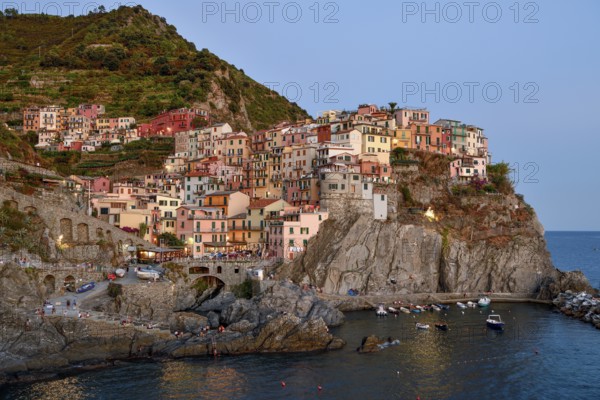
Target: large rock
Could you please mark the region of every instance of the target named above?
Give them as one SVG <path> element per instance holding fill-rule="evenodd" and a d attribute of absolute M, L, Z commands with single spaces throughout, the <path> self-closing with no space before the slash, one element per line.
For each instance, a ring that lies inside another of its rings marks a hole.
<path fill-rule="evenodd" d="M 254 323 L 265 323 L 275 315 L 288 314 L 293 315 L 301 319 L 322 319 L 329 326 L 337 326 L 344 322 L 344 315 L 329 303 L 318 298 L 315 291 L 306 287 L 302 288 L 290 282 L 278 282 L 256 298 L 249 300 L 242 299 L 235 302 L 225 309 L 221 316 L 221 321 L 227 325 L 236 323 L 244 319 Z"/>
<path fill-rule="evenodd" d="M 208 319 L 205 317 L 194 313 L 186 312 L 179 312 L 173 314 L 170 319 L 169 324 L 171 332 L 198 333 L 203 327 L 208 326 Z"/>
<path fill-rule="evenodd" d="M 224 292 L 212 299 L 202 302 L 200 306 L 195 309 L 199 312 L 207 312 L 212 311 L 217 312 L 221 312 L 235 302 L 236 298 L 234 294 L 230 292 Z"/>

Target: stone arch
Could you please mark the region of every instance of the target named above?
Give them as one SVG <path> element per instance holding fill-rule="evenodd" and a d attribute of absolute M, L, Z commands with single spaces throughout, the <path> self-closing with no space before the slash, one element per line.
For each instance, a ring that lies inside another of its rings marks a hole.
<path fill-rule="evenodd" d="M 37 208 L 33 206 L 28 206 L 24 208 L 25 213 L 32 214 L 37 214 Z"/>
<path fill-rule="evenodd" d="M 76 280 L 74 276 L 70 275 L 69 275 L 65 277 L 64 282 L 64 286 L 66 290 L 75 292 L 76 286 Z"/>
<path fill-rule="evenodd" d="M 222 266 L 217 266 L 216 271 L 217 274 L 222 274 L 222 270 L 223 270 Z"/>
<path fill-rule="evenodd" d="M 130 239 L 126 239 L 125 242 L 126 245 L 129 246 L 133 246 L 133 241 Z"/>
<path fill-rule="evenodd" d="M 113 243 L 112 232 L 109 230 L 107 230 L 106 233 L 106 238 L 107 242 L 112 243 Z"/>
<path fill-rule="evenodd" d="M 96 231 L 96 235 L 98 240 L 100 240 L 104 238 L 104 232 L 102 228 L 97 228 Z"/>
<path fill-rule="evenodd" d="M 62 236 L 62 241 L 67 242 L 72 242 L 73 240 L 73 231 L 72 220 L 68 218 L 64 218 L 60 220 L 60 233 Z"/>
<path fill-rule="evenodd" d="M 77 226 L 77 238 L 79 242 L 84 243 L 88 243 L 89 241 L 89 228 L 88 224 L 84 223 L 79 223 Z"/>
<path fill-rule="evenodd" d="M 52 275 L 47 275 L 44 279 L 43 283 L 46 289 L 46 294 L 49 295 L 54 293 L 56 289 L 56 280 L 54 276 Z"/>
<path fill-rule="evenodd" d="M 202 282 L 206 283 L 209 287 L 224 287 L 225 283 L 220 279 L 214 276 L 204 276 L 199 278 L 194 281 L 193 286 L 196 286 L 197 283 Z"/>
<path fill-rule="evenodd" d="M 209 268 L 207 267 L 190 267 L 189 270 L 189 274 L 209 274 L 210 272 Z"/>

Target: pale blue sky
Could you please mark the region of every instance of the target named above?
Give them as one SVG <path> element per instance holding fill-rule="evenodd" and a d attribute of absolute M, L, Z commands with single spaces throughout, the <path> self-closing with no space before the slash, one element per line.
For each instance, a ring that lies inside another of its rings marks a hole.
<path fill-rule="evenodd" d="M 279 91 L 287 84 L 287 94 L 313 115 L 327 109 L 350 109 L 367 102 L 382 105 L 392 101 L 407 105 L 429 108 L 433 118 L 456 119 L 485 128 L 495 161 L 507 160 L 517 168 L 519 180 L 517 190 L 534 206 L 546 230 L 600 230 L 600 180 L 596 173 L 600 140 L 595 123 L 600 87 L 600 56 L 598 42 L 600 35 L 600 2 L 592 0 L 568 2 L 558 0 L 477 2 L 425 2 L 426 11 L 422 1 L 352 0 L 334 2 L 312 1 L 269 1 L 246 2 L 146 1 L 138 2 L 153 13 L 163 16 L 200 49 L 206 48 L 239 68 L 259 82 L 277 82 Z M 77 3 L 76 13 L 94 3 Z M 51 2 L 39 2 L 41 8 Z M 422 99 L 423 89 L 430 91 Z M 223 3 L 230 12 L 224 12 Z"/>

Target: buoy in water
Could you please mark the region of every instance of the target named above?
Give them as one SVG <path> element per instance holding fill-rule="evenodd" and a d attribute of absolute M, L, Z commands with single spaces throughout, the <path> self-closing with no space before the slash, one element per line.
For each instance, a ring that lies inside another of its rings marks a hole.
<path fill-rule="evenodd" d="M 322 386 L 320 385 L 318 385 L 317 388 L 320 392 L 322 390 Z"/>
<path fill-rule="evenodd" d="M 286 383 L 283 381 L 280 382 L 282 387 L 286 387 Z"/>

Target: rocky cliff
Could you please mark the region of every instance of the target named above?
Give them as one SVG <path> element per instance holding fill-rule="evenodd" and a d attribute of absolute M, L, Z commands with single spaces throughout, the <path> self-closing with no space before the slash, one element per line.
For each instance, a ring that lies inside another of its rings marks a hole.
<path fill-rule="evenodd" d="M 502 193 L 491 189 L 487 192 L 479 191 L 466 191 L 449 180 L 447 171 L 449 161 L 446 157 L 413 152 L 410 167 L 398 166 L 393 170 L 396 183 L 377 187 L 377 191 L 388 195 L 388 219 L 383 221 L 375 220 L 372 213 L 364 212 L 364 207 L 357 207 L 356 202 L 340 199 L 321 202 L 330 210 L 330 219 L 323 224 L 317 236 L 310 241 L 305 255 L 282 269 L 281 273 L 295 281 L 311 283 L 322 288 L 325 293 L 345 295 L 350 288 L 369 295 L 429 293 L 462 293 L 493 292 L 531 294 L 542 292 L 548 299 L 569 281 L 553 267 L 543 234 L 543 229 L 531 207 L 509 187 Z M 433 211 L 433 215 L 425 216 L 426 209 Z"/>

